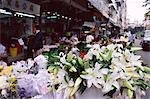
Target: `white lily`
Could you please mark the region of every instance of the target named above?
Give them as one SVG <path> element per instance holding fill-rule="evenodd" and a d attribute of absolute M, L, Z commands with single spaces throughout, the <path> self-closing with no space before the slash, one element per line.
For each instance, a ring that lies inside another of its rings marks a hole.
<path fill-rule="evenodd" d="M 116 80 L 121 79 L 122 79 L 126 78 L 124 74 L 123 76 L 124 73 L 123 72 L 119 72 L 116 70 L 114 70 L 112 74 L 107 75 L 107 77 L 106 82 L 102 84 L 103 88 L 102 87 L 102 92 L 106 93 L 112 90 L 113 88 L 113 86 L 117 88 L 118 91 L 120 88 L 120 83 Z"/>
<path fill-rule="evenodd" d="M 93 57 L 94 54 L 98 60 L 100 58 L 100 54 L 99 53 L 101 49 L 100 50 L 100 45 L 98 44 L 94 44 L 90 50 L 88 52 L 85 57 L 85 59 L 90 59 L 90 61 Z"/>
<path fill-rule="evenodd" d="M 73 87 L 74 85 L 74 83 L 72 79 L 69 81 L 68 82 L 68 83 L 63 79 L 61 84 L 59 86 L 57 90 L 57 92 L 61 92 L 60 91 L 67 88 L 68 87 Z"/>
<path fill-rule="evenodd" d="M 112 84 L 110 82 L 106 82 L 103 86 L 102 91 L 103 93 L 107 93 L 112 90 Z"/>
<path fill-rule="evenodd" d="M 34 77 L 34 86 L 38 93 L 41 94 L 46 94 L 50 91 L 48 87 L 48 83 L 51 82 L 50 77 L 50 75 L 47 70 L 41 69 L 43 70 L 39 70 L 38 74 Z M 50 86 L 52 86 L 51 83 Z"/>
<path fill-rule="evenodd" d="M 104 80 L 102 80 L 103 75 L 107 74 L 109 70 L 107 69 L 101 69 L 100 71 L 100 65 L 96 65 L 98 66 L 95 66 L 95 68 L 89 68 L 85 70 L 87 74 L 85 75 L 80 75 L 80 77 L 87 80 L 87 86 L 89 89 L 92 85 L 92 84 L 98 88 L 101 88 L 101 85 L 100 84 L 104 83 Z"/>
<path fill-rule="evenodd" d="M 91 35 L 88 35 L 86 38 L 86 43 L 91 43 L 94 39 L 95 38 Z"/>
<path fill-rule="evenodd" d="M 88 48 L 92 48 L 93 47 L 92 44 L 87 44 L 86 47 Z"/>
<path fill-rule="evenodd" d="M 46 69 L 48 60 L 47 59 L 45 56 L 41 55 L 40 55 L 38 56 L 33 60 L 37 63 L 37 64 L 39 67 L 39 69 Z"/>
<path fill-rule="evenodd" d="M 77 37 L 73 36 L 72 38 L 71 36 L 70 43 L 73 45 L 77 45 L 79 42 Z"/>
<path fill-rule="evenodd" d="M 124 54 L 127 61 L 129 61 L 130 66 L 141 66 L 142 65 L 142 61 L 140 60 L 141 56 L 137 55 L 134 55 L 132 52 L 131 54 L 129 50 L 125 50 L 125 53 Z"/>
<path fill-rule="evenodd" d="M 112 44 L 109 45 L 108 44 L 106 48 L 110 50 L 114 50 L 116 47 L 116 45 Z"/>
<path fill-rule="evenodd" d="M 28 69 L 27 65 L 25 61 L 21 61 L 19 62 L 18 60 L 16 64 L 15 62 L 13 69 L 13 73 L 15 76 L 19 76 L 23 73 L 27 73 L 27 71 L 29 68 Z"/>
<path fill-rule="evenodd" d="M 62 55 L 64 56 L 60 57 L 60 62 L 63 62 L 61 63 L 66 64 L 67 60 L 66 62 L 66 55 Z"/>
<path fill-rule="evenodd" d="M 35 65 L 33 64 L 35 63 L 32 59 L 28 59 L 27 62 L 28 68 L 30 68 Z"/>
<path fill-rule="evenodd" d="M 123 55 L 119 52 L 114 51 L 113 50 L 112 57 L 117 58 L 117 57 L 121 57 Z"/>
<path fill-rule="evenodd" d="M 119 57 L 115 58 L 112 58 L 112 65 L 109 65 L 114 67 L 110 67 L 113 68 L 121 70 L 123 69 L 124 71 L 126 67 L 126 61 L 123 57 L 122 55 L 121 57 L 117 58 Z"/>
<path fill-rule="evenodd" d="M 64 78 L 64 77 L 66 74 L 65 70 L 61 69 L 60 68 L 57 72 L 57 74 L 51 73 L 50 72 L 50 77 L 52 85 L 61 84 L 63 82 Z"/>

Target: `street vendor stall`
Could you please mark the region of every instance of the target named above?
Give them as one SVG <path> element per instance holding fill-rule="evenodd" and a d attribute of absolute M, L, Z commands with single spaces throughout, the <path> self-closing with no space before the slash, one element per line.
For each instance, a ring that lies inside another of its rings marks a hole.
<path fill-rule="evenodd" d="M 46 49 L 42 54 L 38 56 L 33 59 L 28 59 L 25 61 L 20 61 L 14 62 L 11 66 L 7 66 L 7 64 L 1 64 L 0 69 L 1 70 L 0 75 L 0 81 L 1 97 L 8 98 L 21 98 L 42 99 L 50 99 L 48 98 L 55 99 L 90 99 L 92 98 L 97 99 L 119 99 L 123 98 L 128 99 L 141 99 L 141 96 L 145 94 L 144 91 L 149 88 L 149 84 L 150 74 L 149 75 L 150 68 L 144 65 L 142 61 L 141 57 L 133 52 L 140 49 L 130 46 L 124 46 L 121 44 L 110 44 L 102 46 L 93 41 L 92 36 L 88 36 L 87 41 L 83 41 L 85 46 L 79 48 L 75 45 L 79 43 L 70 43 L 74 45 L 72 49 L 65 52 L 59 52 L 57 46 L 46 47 L 47 51 Z M 85 48 L 86 48 L 84 56 L 81 56 L 81 54 L 75 53 Z M 54 50 L 48 50 L 53 48 Z M 73 50 L 77 48 L 79 50 Z"/>
<path fill-rule="evenodd" d="M 23 58 L 24 49 L 26 45 L 27 40 L 26 40 L 28 36 L 32 34 L 32 27 L 34 18 L 36 18 L 36 16 L 40 16 L 40 6 L 31 2 L 30 2 L 26 0 L 1 0 L 1 2 L 0 4 L 3 6 L 0 6 L 0 24 L 1 28 L 0 33 L 0 41 L 5 45 L 6 49 L 7 53 L 8 51 L 8 56 L 11 56 L 8 58 L 8 62 L 15 61 L 15 58 L 22 56 Z"/>

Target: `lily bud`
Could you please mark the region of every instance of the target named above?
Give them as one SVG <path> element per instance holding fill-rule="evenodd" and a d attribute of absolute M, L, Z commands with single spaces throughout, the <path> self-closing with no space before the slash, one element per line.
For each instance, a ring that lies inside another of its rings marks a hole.
<path fill-rule="evenodd" d="M 145 66 L 143 67 L 145 72 L 150 72 L 150 68 Z"/>
<path fill-rule="evenodd" d="M 137 69 L 134 67 L 129 67 L 131 68 L 126 68 L 126 71 L 129 72 L 135 71 Z"/>
<path fill-rule="evenodd" d="M 69 71 L 72 72 L 77 72 L 76 68 L 73 66 L 72 66 Z"/>
<path fill-rule="evenodd" d="M 133 95 L 133 91 L 129 89 L 128 88 L 127 94 L 128 92 L 129 99 L 132 99 Z"/>
<path fill-rule="evenodd" d="M 134 90 L 132 86 L 128 81 L 124 81 L 124 86 L 131 90 Z"/>

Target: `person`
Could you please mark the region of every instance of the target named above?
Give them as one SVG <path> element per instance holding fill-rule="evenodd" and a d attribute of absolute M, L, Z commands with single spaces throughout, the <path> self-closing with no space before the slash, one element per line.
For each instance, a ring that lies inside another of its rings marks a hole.
<path fill-rule="evenodd" d="M 28 38 L 27 49 L 27 58 L 33 58 L 33 54 L 32 49 L 33 51 L 33 45 L 35 36 L 34 35 L 30 35 Z"/>
<path fill-rule="evenodd" d="M 32 46 L 33 44 L 32 48 L 33 46 L 32 51 L 36 57 L 39 53 L 41 48 L 42 49 L 43 48 L 43 44 L 44 38 L 42 32 L 40 32 L 40 30 L 39 26 L 35 26 L 34 30 L 35 31 L 33 32 L 35 36 Z"/>
<path fill-rule="evenodd" d="M 45 38 L 45 44 L 47 45 L 51 45 L 52 43 L 52 39 L 50 35 L 46 35 Z"/>

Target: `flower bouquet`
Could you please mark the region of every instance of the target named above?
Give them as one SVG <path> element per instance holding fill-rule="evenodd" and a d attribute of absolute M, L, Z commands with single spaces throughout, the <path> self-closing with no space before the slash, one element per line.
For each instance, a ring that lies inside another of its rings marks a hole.
<path fill-rule="evenodd" d="M 89 50 L 88 50 L 86 55 L 83 57 L 78 56 L 71 51 L 66 54 L 62 53 L 60 53 L 58 57 L 57 55 L 57 60 L 54 61 L 53 64 L 49 64 L 49 66 L 48 70 L 51 76 L 50 75 L 51 81 L 51 85 L 53 90 L 56 90 L 56 92 L 64 91 L 64 99 L 66 99 L 70 96 L 72 96 L 78 93 L 82 94 L 83 93 L 90 88 L 96 87 L 104 96 L 110 96 L 110 98 L 114 98 L 114 94 L 115 96 L 117 92 L 122 98 L 124 96 L 128 99 L 136 98 L 136 93 L 138 89 L 143 95 L 145 90 L 150 87 L 149 85 L 150 73 L 149 75 L 150 69 L 149 67 L 143 66 L 141 56 L 135 55 L 134 52 L 135 48 L 131 48 L 129 49 L 121 44 L 112 44 L 105 46 L 101 46 L 98 44 L 91 44 Z M 124 95 L 124 93 L 128 94 Z"/>

